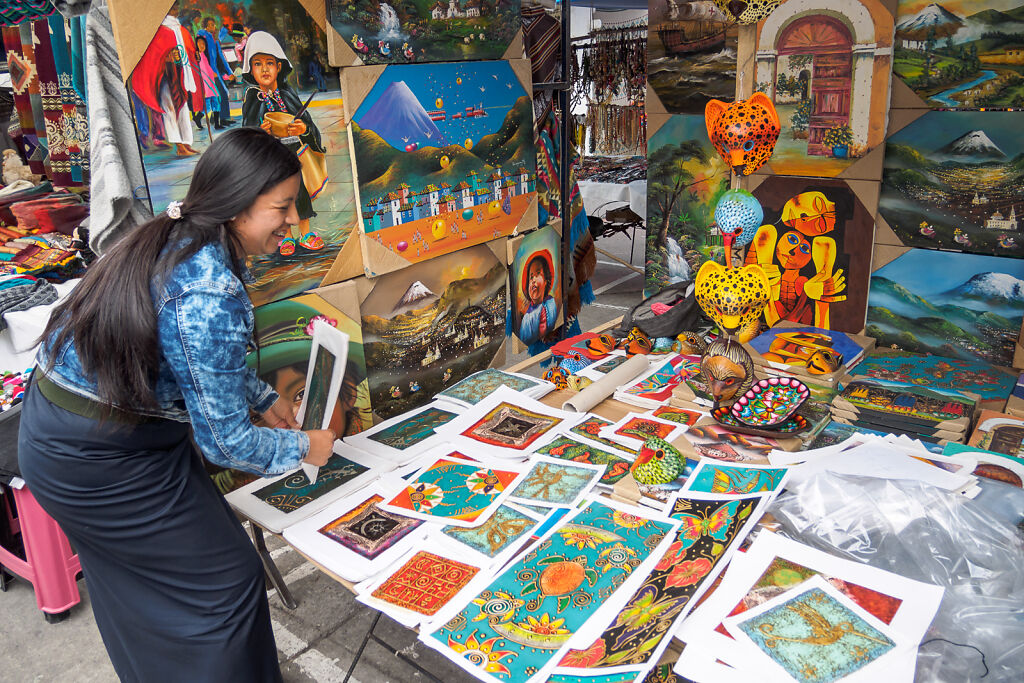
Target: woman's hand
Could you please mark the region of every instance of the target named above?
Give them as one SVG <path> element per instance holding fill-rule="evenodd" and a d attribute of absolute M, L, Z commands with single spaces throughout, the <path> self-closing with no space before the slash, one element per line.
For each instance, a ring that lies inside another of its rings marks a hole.
<path fill-rule="evenodd" d="M 295 407 L 293 403 L 285 400 L 284 398 L 279 398 L 266 412 L 262 413 L 262 417 L 267 427 L 274 428 L 298 429 L 300 425 L 296 422 L 295 415 Z"/>
<path fill-rule="evenodd" d="M 310 444 L 309 452 L 303 461 L 319 467 L 325 465 L 332 454 L 333 450 L 333 445 L 337 437 L 333 430 L 314 430 L 305 432 L 309 438 Z"/>

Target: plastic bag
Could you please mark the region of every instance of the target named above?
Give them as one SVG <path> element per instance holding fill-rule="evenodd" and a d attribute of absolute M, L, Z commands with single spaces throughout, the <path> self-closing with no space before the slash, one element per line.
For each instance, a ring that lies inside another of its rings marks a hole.
<path fill-rule="evenodd" d="M 837 555 L 945 588 L 945 593 L 938 612 L 918 651 L 916 681 L 963 683 L 969 681 L 1021 681 L 1024 677 L 1024 535 L 1020 526 L 1024 521 L 1024 491 L 998 482 L 984 482 L 980 502 L 911 481 L 901 481 L 823 473 L 783 493 L 768 511 L 778 523 L 778 532 L 803 543 Z"/>

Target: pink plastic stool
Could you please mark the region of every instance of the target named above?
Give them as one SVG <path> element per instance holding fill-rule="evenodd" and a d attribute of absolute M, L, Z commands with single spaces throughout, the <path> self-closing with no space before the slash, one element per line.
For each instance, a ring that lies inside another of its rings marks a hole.
<path fill-rule="evenodd" d="M 8 522 L 14 535 L 20 533 L 26 559 L 22 559 L 9 550 L 0 546 L 0 565 L 33 584 L 38 608 L 44 612 L 48 622 L 63 621 L 69 609 L 81 601 L 75 576 L 82 570 L 77 554 L 73 553 L 67 538 L 57 524 L 39 505 L 26 486 L 19 490 L 4 486 L 4 494 L 13 494 L 13 515 L 8 511 Z"/>

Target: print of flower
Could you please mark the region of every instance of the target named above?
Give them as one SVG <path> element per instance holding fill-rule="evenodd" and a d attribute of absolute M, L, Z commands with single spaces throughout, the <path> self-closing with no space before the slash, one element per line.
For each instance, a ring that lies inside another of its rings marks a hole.
<path fill-rule="evenodd" d="M 678 540 L 673 542 L 655 567 L 655 571 L 664 571 L 675 565 L 685 552 L 684 544 Z"/>
<path fill-rule="evenodd" d="M 435 485 L 427 483 L 421 483 L 413 486 L 407 487 L 407 493 L 414 510 L 419 511 L 427 511 L 439 504 L 443 499 L 443 492 L 441 488 Z"/>
<path fill-rule="evenodd" d="M 471 663 L 489 673 L 495 673 L 509 676 L 512 672 L 500 661 L 507 657 L 514 657 L 517 653 L 511 651 L 497 650 L 493 648 L 502 638 L 495 637 L 484 640 L 476 640 L 476 629 L 466 638 L 465 644 L 460 643 L 449 635 L 447 645 L 455 652 L 461 655 Z"/>
<path fill-rule="evenodd" d="M 604 640 L 599 639 L 590 646 L 584 650 L 570 650 L 562 659 L 559 663 L 560 666 L 579 668 L 590 668 L 594 666 L 604 658 L 606 651 Z"/>
<path fill-rule="evenodd" d="M 571 530 L 560 532 L 563 542 L 568 546 L 573 546 L 580 550 L 585 548 L 596 549 L 597 545 L 597 540 L 594 535 L 583 531 Z"/>
<path fill-rule="evenodd" d="M 516 625 L 522 629 L 538 635 L 545 636 L 559 635 L 571 633 L 568 629 L 562 627 L 565 621 L 564 618 L 551 620 L 548 613 L 544 613 L 538 620 L 532 616 L 528 615 L 525 621 L 518 622 Z"/>
<path fill-rule="evenodd" d="M 476 494 L 489 495 L 503 491 L 504 487 L 501 483 L 497 475 L 492 471 L 486 468 L 478 470 L 468 477 L 466 483 L 467 488 L 472 492 Z"/>
<path fill-rule="evenodd" d="M 690 585 L 695 583 L 710 572 L 713 564 L 705 558 L 698 558 L 697 560 L 685 561 L 674 567 L 671 573 L 666 580 L 666 587 L 680 587 Z"/>
<path fill-rule="evenodd" d="M 310 336 L 313 336 L 314 323 L 319 320 L 323 321 L 333 327 L 337 327 L 337 321 L 321 314 L 313 316 L 305 328 L 305 333 Z"/>

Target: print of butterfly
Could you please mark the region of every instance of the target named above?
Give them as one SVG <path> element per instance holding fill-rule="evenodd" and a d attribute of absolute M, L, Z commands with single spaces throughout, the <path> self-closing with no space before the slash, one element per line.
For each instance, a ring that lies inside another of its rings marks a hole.
<path fill-rule="evenodd" d="M 727 533 L 730 522 L 735 513 L 735 509 L 738 505 L 738 501 L 732 501 L 721 506 L 709 516 L 702 513 L 701 517 L 685 514 L 677 516 L 683 524 L 680 531 L 681 536 L 687 540 L 695 542 L 705 535 L 723 542 L 727 540 Z"/>

